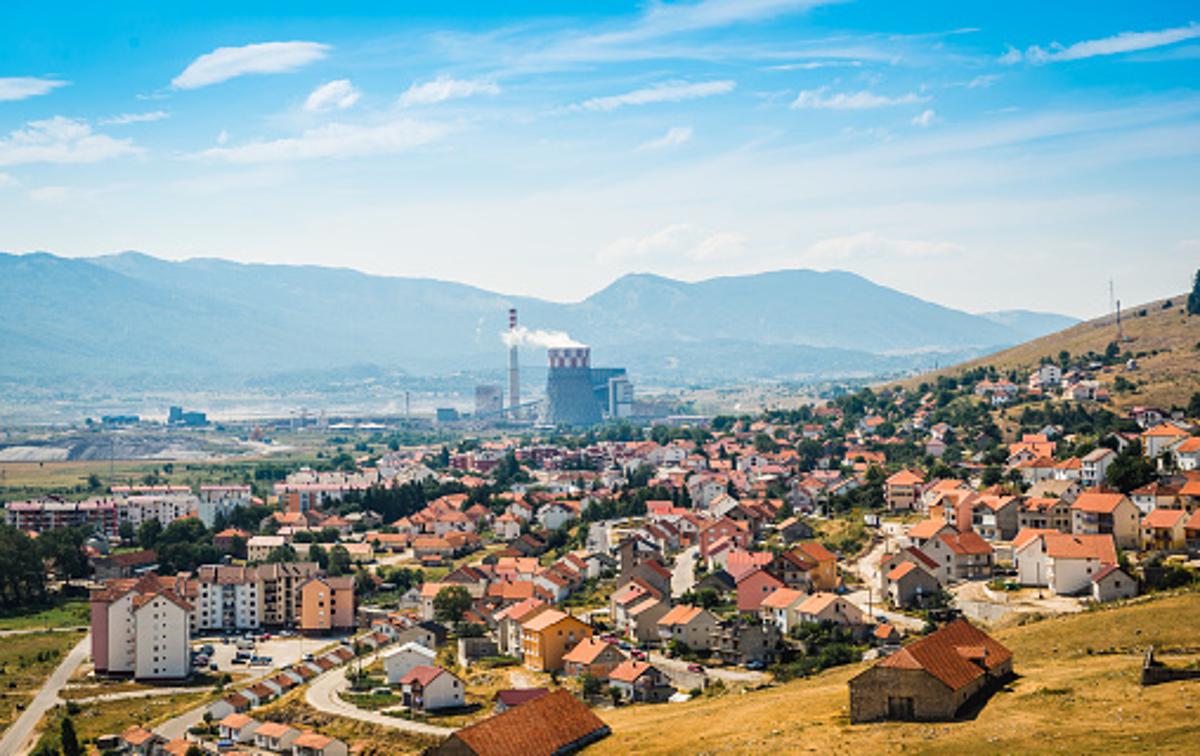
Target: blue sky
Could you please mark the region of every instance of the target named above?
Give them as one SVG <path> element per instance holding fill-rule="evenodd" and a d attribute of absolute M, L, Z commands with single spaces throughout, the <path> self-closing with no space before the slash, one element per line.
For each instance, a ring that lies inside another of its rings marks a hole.
<path fill-rule="evenodd" d="M 646 271 L 688 279 L 796 267 L 848 269 L 924 298 L 973 311 L 1019 307 L 1094 316 L 1107 308 L 1109 278 L 1127 304 L 1181 292 L 1200 261 L 1200 94 L 1200 12 L 1188 3 L 928 3 L 759 0 L 652 3 L 246 3 L 124 3 L 58 6 L 9 0 L 0 11 L 0 250 L 85 256 L 134 249 L 167 258 L 214 256 L 249 261 L 342 265 L 382 274 L 437 277 L 560 300 L 580 299 L 629 271 Z"/>

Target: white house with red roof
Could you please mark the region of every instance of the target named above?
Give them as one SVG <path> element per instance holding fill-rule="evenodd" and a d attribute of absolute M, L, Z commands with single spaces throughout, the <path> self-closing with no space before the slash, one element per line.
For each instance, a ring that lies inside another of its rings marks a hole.
<path fill-rule="evenodd" d="M 432 711 L 463 706 L 465 701 L 465 685 L 463 681 L 448 671 L 439 667 L 426 665 L 419 665 L 411 670 L 398 681 L 401 687 L 403 705 L 415 711 Z"/>
<path fill-rule="evenodd" d="M 1130 498 L 1121 493 L 1104 491 L 1086 491 L 1078 496 L 1072 504 L 1072 533 L 1081 535 L 1102 534 L 1112 535 L 1119 548 L 1137 549 L 1139 543 L 1139 511 Z"/>
<path fill-rule="evenodd" d="M 1056 594 L 1071 595 L 1090 592 L 1092 579 L 1106 567 L 1117 563 L 1116 546 L 1111 535 L 1103 534 L 1081 535 L 1042 530 L 1038 531 L 1022 530 L 1014 541 L 1014 558 L 1021 585 L 1048 587 Z"/>

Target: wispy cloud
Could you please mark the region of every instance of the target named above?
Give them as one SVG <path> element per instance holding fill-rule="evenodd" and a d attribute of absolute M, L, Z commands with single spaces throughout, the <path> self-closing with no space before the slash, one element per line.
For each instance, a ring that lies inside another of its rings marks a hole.
<path fill-rule="evenodd" d="M 47 94 L 60 87 L 65 86 L 70 82 L 60 80 L 35 77 L 0 77 L 0 101 L 16 101 Z"/>
<path fill-rule="evenodd" d="M 491 81 L 454 79 L 446 76 L 440 76 L 434 80 L 419 84 L 414 82 L 400 97 L 399 104 L 404 107 L 434 104 L 449 100 L 466 98 L 478 95 L 497 95 L 502 91 L 499 85 Z"/>
<path fill-rule="evenodd" d="M 64 164 L 96 162 L 142 151 L 128 139 L 115 139 L 106 135 L 94 133 L 87 122 L 58 116 L 54 118 L 29 122 L 23 128 L 12 131 L 7 138 L 0 139 L 0 165 L 13 165 L 37 163 L 55 163 Z"/>
<path fill-rule="evenodd" d="M 987 88 L 1001 78 L 999 74 L 988 74 L 986 75 L 980 75 L 973 78 L 965 85 L 967 89 Z"/>
<path fill-rule="evenodd" d="M 1200 37 L 1200 24 L 1192 23 L 1184 26 L 1145 32 L 1124 32 L 1108 37 L 1080 42 L 1067 46 L 1052 42 L 1047 50 L 1035 45 L 1028 48 L 1023 52 L 1011 46 L 999 59 L 1001 63 L 1014 64 L 1022 61 L 1037 64 L 1077 60 L 1100 56 L 1114 55 L 1157 48 Z"/>
<path fill-rule="evenodd" d="M 169 117 L 168 111 L 159 110 L 150 112 L 138 113 L 127 113 L 101 119 L 97 122 L 103 125 L 125 125 L 137 123 L 152 122 L 163 120 Z"/>
<path fill-rule="evenodd" d="M 862 67 L 862 61 L 856 60 L 814 60 L 809 61 L 768 66 L 765 70 L 776 71 L 816 70 L 833 67 Z"/>
<path fill-rule="evenodd" d="M 16 178 L 4 172 L 0 172 L 0 188 L 17 187 L 19 183 Z"/>
<path fill-rule="evenodd" d="M 842 262 L 866 259 L 895 258 L 913 259 L 941 257 L 961 253 L 965 249 L 960 245 L 945 241 L 910 240 L 889 238 L 872 231 L 866 231 L 851 235 L 831 238 L 813 243 L 808 250 L 808 257 L 815 260 L 834 262 Z"/>
<path fill-rule="evenodd" d="M 193 89 L 223 82 L 245 74 L 291 72 L 326 57 L 331 46 L 322 43 L 303 41 L 289 41 L 252 44 L 239 47 L 221 47 L 198 57 L 172 80 L 172 86 L 178 89 Z"/>
<path fill-rule="evenodd" d="M 644 237 L 624 237 L 602 248 L 597 254 L 597 261 L 603 263 L 635 261 L 644 261 L 654 259 L 669 263 L 710 261 L 737 257 L 744 253 L 746 245 L 745 236 L 732 232 L 713 232 L 691 224 L 681 223 L 666 226 Z"/>
<path fill-rule="evenodd" d="M 933 124 L 937 119 L 935 111 L 931 109 L 925 109 L 923 112 L 911 119 L 913 125 L 923 128 L 927 128 Z"/>
<path fill-rule="evenodd" d="M 592 38 L 592 42 L 634 42 L 682 33 L 717 28 L 743 23 L 759 22 L 787 14 L 801 12 L 818 6 L 833 4 L 841 0 L 702 0 L 690 3 L 672 3 L 652 2 L 645 13 L 629 28 L 621 31 L 598 35 Z"/>
<path fill-rule="evenodd" d="M 670 127 L 664 135 L 656 139 L 645 142 L 637 147 L 638 151 L 656 150 L 684 144 L 690 141 L 693 135 L 693 129 L 689 126 L 681 127 Z"/>
<path fill-rule="evenodd" d="M 667 82 L 617 95 L 593 98 L 584 101 L 577 107 L 591 111 L 610 111 L 626 106 L 682 101 L 730 93 L 737 87 L 733 80 L 719 80 L 708 82 L 692 83 L 677 81 Z"/>
<path fill-rule="evenodd" d="M 929 101 L 930 97 L 910 92 L 899 96 L 884 96 L 867 91 L 827 94 L 829 88 L 823 87 L 819 89 L 801 91 L 790 107 L 796 109 L 858 110 L 921 103 Z"/>
<path fill-rule="evenodd" d="M 243 145 L 214 147 L 199 153 L 195 157 L 215 159 L 235 163 L 267 163 L 329 158 L 344 158 L 371 155 L 400 153 L 441 139 L 451 130 L 443 124 L 401 119 L 375 125 L 358 125 L 334 123 L 308 130 L 296 137 L 251 142 Z"/>
<path fill-rule="evenodd" d="M 339 79 L 323 84 L 312 91 L 304 103 L 304 110 L 311 112 L 321 112 L 333 109 L 345 110 L 351 107 L 357 103 L 360 98 L 361 94 L 348 79 Z"/>

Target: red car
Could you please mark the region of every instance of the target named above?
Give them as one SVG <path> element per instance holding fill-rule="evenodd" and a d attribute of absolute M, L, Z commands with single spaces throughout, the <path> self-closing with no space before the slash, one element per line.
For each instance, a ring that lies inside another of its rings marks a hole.
<path fill-rule="evenodd" d="M 701 664 L 696 663 L 692 663 L 687 665 L 687 671 L 695 673 L 704 673 L 705 669 Z"/>
<path fill-rule="evenodd" d="M 633 658 L 639 661 L 647 661 L 647 656 L 645 652 L 634 650 L 631 654 Z"/>

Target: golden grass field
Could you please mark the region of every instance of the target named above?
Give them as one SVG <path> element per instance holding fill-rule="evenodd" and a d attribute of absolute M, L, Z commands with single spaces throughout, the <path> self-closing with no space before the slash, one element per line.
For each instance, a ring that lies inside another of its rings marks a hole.
<path fill-rule="evenodd" d="M 687 703 L 631 707 L 599 712 L 614 733 L 587 751 L 596 754 L 874 753 L 1189 753 L 1200 752 L 1200 680 L 1142 688 L 1137 682 L 1144 647 L 1200 649 L 1200 593 L 1192 592 L 997 630 L 995 636 L 1013 650 L 1017 681 L 995 695 L 975 719 L 944 724 L 898 723 L 849 725 L 847 680 L 864 668 L 864 664 L 832 670 L 813 678 L 753 692 L 698 699 Z"/>
<path fill-rule="evenodd" d="M 1141 404 L 1160 405 L 1168 408 L 1174 405 L 1185 406 L 1193 393 L 1200 390 L 1200 317 L 1186 315 L 1186 296 L 1178 296 L 1128 309 L 1124 312 L 1122 352 L 1156 354 L 1139 359 L 1139 369 L 1132 372 L 1109 368 L 1099 378 L 1109 387 L 1113 405 L 1121 408 Z M 965 363 L 901 381 L 902 386 L 914 387 L 939 375 L 953 375 L 973 367 L 992 366 L 1003 373 L 1014 368 L 1024 372 L 1037 365 L 1044 356 L 1055 360 L 1064 349 L 1074 355 L 1083 355 L 1091 351 L 1102 355 L 1108 344 L 1116 339 L 1115 318 L 1111 315 L 1081 323 L 1068 329 Z M 1117 394 L 1110 386 L 1118 374 L 1138 385 L 1136 393 Z M 1162 309 L 1166 301 L 1173 303 L 1169 309 Z"/>

